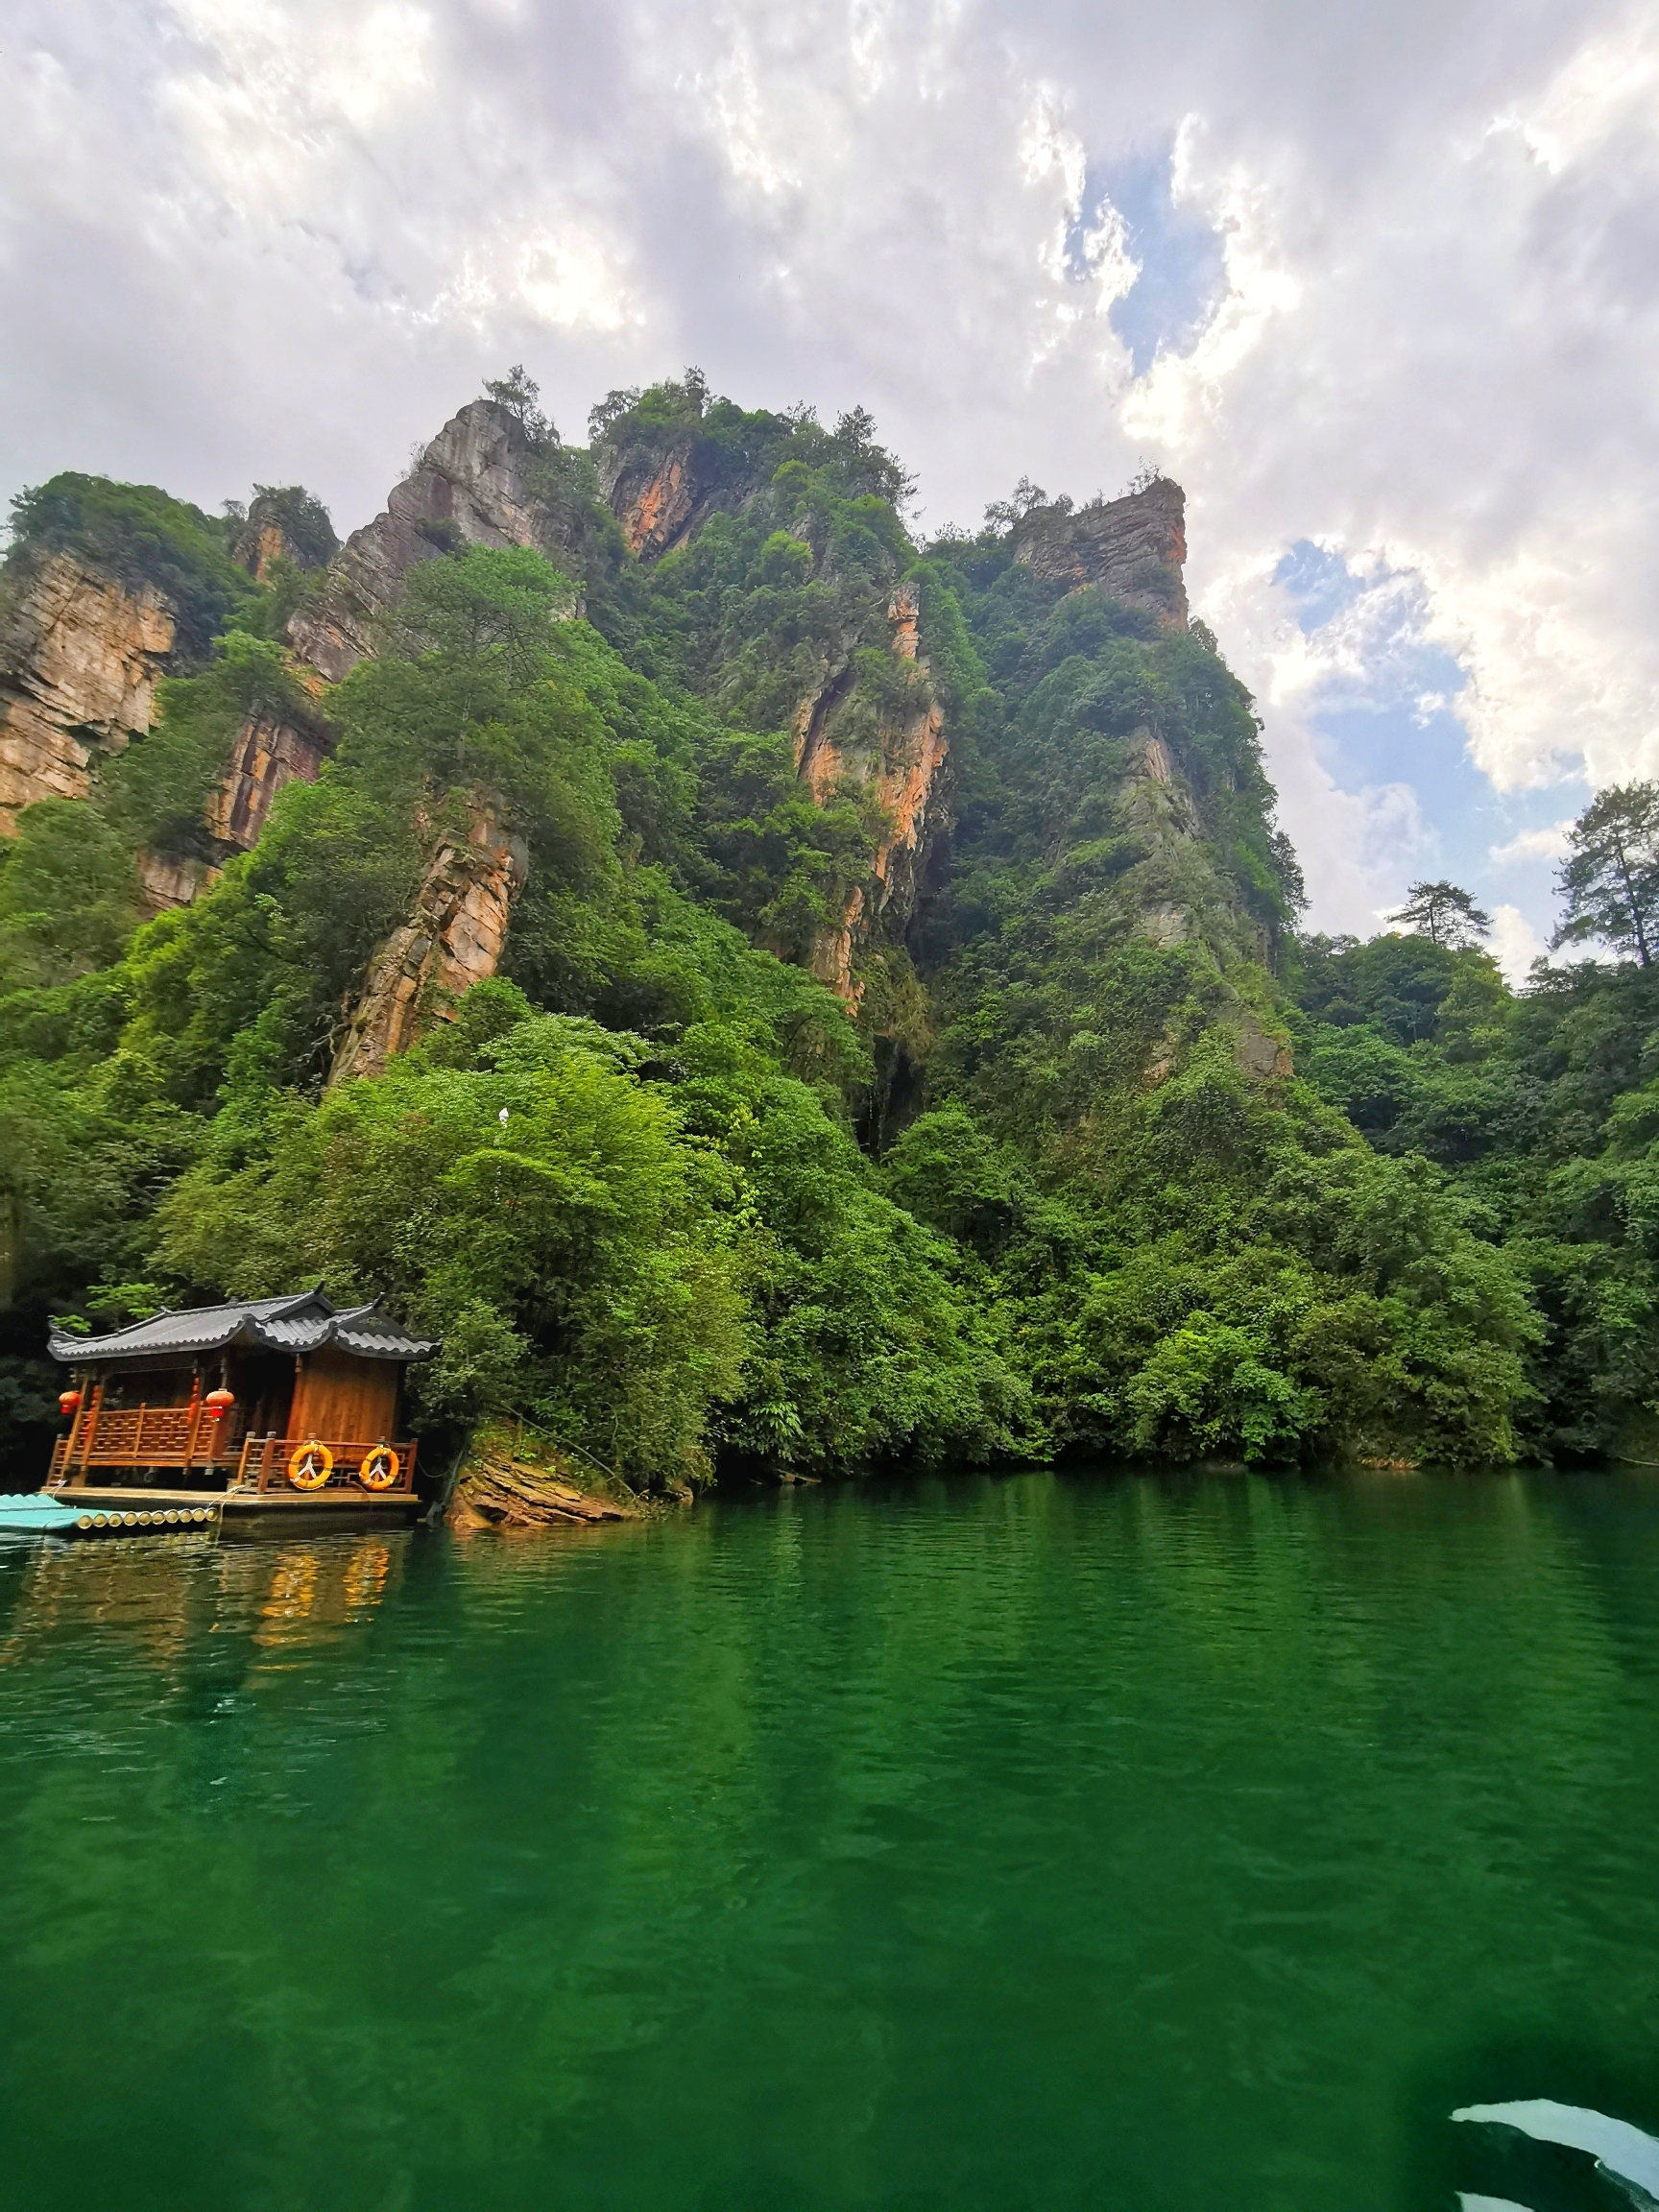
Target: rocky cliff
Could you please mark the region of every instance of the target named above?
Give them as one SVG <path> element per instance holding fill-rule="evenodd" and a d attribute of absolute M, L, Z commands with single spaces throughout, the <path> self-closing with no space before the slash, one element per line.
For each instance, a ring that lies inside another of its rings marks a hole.
<path fill-rule="evenodd" d="M 927 659 L 921 649 L 919 602 L 911 585 L 901 582 L 886 608 L 894 658 L 910 674 L 909 702 L 896 713 L 889 708 L 876 716 L 874 744 L 857 725 L 848 733 L 841 713 L 852 658 L 844 653 L 802 704 L 794 722 L 797 772 L 822 805 L 836 791 L 854 786 L 874 801 L 881 819 L 868 882 L 854 889 L 837 923 L 816 939 L 808 966 L 855 1011 L 862 993 L 854 972 L 856 952 L 881 920 L 900 930 L 910 918 L 932 838 L 945 819 L 947 802 L 943 775 L 950 749 L 943 711 L 930 682 Z"/>
<path fill-rule="evenodd" d="M 1094 503 L 1077 510 L 1064 503 L 1034 508 L 1014 527 L 1014 557 L 1045 579 L 1075 587 L 1095 586 L 1121 603 L 1144 609 L 1179 629 L 1188 626 L 1188 608 L 1183 572 L 1186 556 L 1185 496 L 1180 485 L 1160 477 L 1142 489 L 1114 501 Z"/>
<path fill-rule="evenodd" d="M 388 937 L 374 957 L 333 1059 L 329 1084 L 379 1073 L 390 1057 L 412 1043 L 435 1021 L 448 1019 L 456 1001 L 470 985 L 496 974 L 514 903 L 526 876 L 527 856 L 523 843 L 502 825 L 493 801 L 480 794 L 464 830 L 440 833 L 408 918 Z"/>
<path fill-rule="evenodd" d="M 1223 976 L 1236 975 L 1264 962 L 1267 950 L 1261 927 L 1240 912 L 1218 879 L 1201 814 L 1187 780 L 1164 738 L 1144 727 L 1132 736 L 1130 764 L 1115 794 L 1118 822 L 1143 856 L 1118 879 L 1118 896 L 1121 913 L 1132 931 L 1164 950 L 1190 944 L 1205 946 Z M 1284 1037 L 1264 1025 L 1259 1012 L 1228 983 L 1218 990 L 1215 1008 L 1232 1040 L 1235 1059 L 1244 1072 L 1262 1080 L 1292 1074 L 1292 1057 Z M 1144 1072 L 1146 1083 L 1156 1085 L 1172 1073 L 1178 1057 L 1172 1036 L 1156 1047 Z"/>
<path fill-rule="evenodd" d="M 232 549 L 231 558 L 259 583 L 268 582 L 280 563 L 303 571 L 325 566 L 341 549 L 325 508 L 300 486 L 281 488 L 260 487 L 252 500 Z"/>
<path fill-rule="evenodd" d="M 235 562 L 261 582 L 282 562 L 305 571 L 332 556 L 323 591 L 293 619 L 289 638 L 297 661 L 319 680 L 336 681 L 377 644 L 379 619 L 396 604 L 409 567 L 462 543 L 530 545 L 556 556 L 565 550 L 559 525 L 530 485 L 535 447 L 513 412 L 483 399 L 462 409 L 428 445 L 420 468 L 392 492 L 386 511 L 339 548 L 322 507 L 297 487 L 258 492 L 231 548 Z M 88 798 L 98 759 L 146 733 L 154 720 L 156 681 L 175 669 L 176 613 L 157 587 L 128 588 L 85 562 L 58 551 L 12 561 L 0 598 L 0 834 L 12 831 L 17 811 L 40 798 Z M 216 878 L 225 857 L 256 842 L 277 791 L 296 779 L 314 780 L 331 748 L 327 727 L 255 713 L 239 730 L 203 824 L 203 849 L 192 853 L 140 853 L 135 859 L 149 910 L 187 903 Z M 476 929 L 465 900 L 446 922 L 454 940 L 434 953 L 444 983 L 493 972 L 501 933 Z"/>
<path fill-rule="evenodd" d="M 646 562 L 685 545 L 704 521 L 720 507 L 739 502 L 748 487 L 719 448 L 686 431 L 663 445 L 598 442 L 593 456 L 601 490 L 618 522 L 630 552 Z"/>
<path fill-rule="evenodd" d="M 229 850 L 250 850 L 260 835 L 275 797 L 289 781 L 315 780 L 332 746 L 326 728 L 320 722 L 301 725 L 279 715 L 260 710 L 244 721 L 223 779 L 209 798 L 206 820 L 207 833 Z"/>
<path fill-rule="evenodd" d="M 391 492 L 385 511 L 352 535 L 330 565 L 321 597 L 301 610 L 289 624 L 289 640 L 298 656 L 327 681 L 336 682 L 377 648 L 382 622 L 400 597 L 409 569 L 466 544 L 531 547 L 568 566 L 569 545 L 562 526 L 533 487 L 537 449 L 514 412 L 494 402 L 480 398 L 461 408 L 424 450 L 419 467 Z"/>
<path fill-rule="evenodd" d="M 177 612 L 158 586 L 128 586 L 88 561 L 63 551 L 26 550 L 11 559 L 0 581 L 0 834 L 12 834 L 20 809 L 45 798 L 88 799 L 99 762 L 146 735 L 155 718 L 156 684 L 179 667 Z M 314 779 L 330 746 L 322 722 L 300 725 L 262 715 L 252 716 L 233 742 L 222 784 L 211 796 L 203 829 L 209 851 L 186 855 L 142 853 L 136 856 L 145 900 L 152 911 L 187 902 L 215 877 L 223 858 L 256 842 L 276 791 L 295 778 Z M 251 561 L 302 554 L 268 518 L 248 541 Z M 271 552 L 272 533 L 286 551 Z"/>
<path fill-rule="evenodd" d="M 143 851 L 135 858 L 145 904 L 152 913 L 190 903 L 221 872 L 225 860 L 237 852 L 250 851 L 258 840 L 276 794 L 292 781 L 314 781 L 333 747 L 329 732 L 322 720 L 301 723 L 268 711 L 251 713 L 237 733 L 222 781 L 209 795 L 203 828 L 207 851 L 183 854 Z"/>
<path fill-rule="evenodd" d="M 901 680 L 871 682 L 870 663 L 884 602 L 875 598 L 823 659 L 792 719 L 797 773 L 819 805 L 848 794 L 863 800 L 876 826 L 870 870 L 805 954 L 811 972 L 858 1010 L 860 959 L 877 942 L 901 943 L 950 810 L 950 734 L 929 665 L 917 593 L 902 581 L 884 588 L 888 649 Z M 0 830 L 33 798 L 87 795 L 98 753 L 117 750 L 150 725 L 156 679 L 169 667 L 176 624 L 156 589 L 129 589 L 64 554 L 17 563 L 0 612 Z M 497 399 L 465 405 L 441 430 L 376 517 L 332 555 L 322 587 L 290 620 L 287 642 L 320 692 L 377 648 L 412 567 L 468 544 L 532 547 L 576 569 L 570 508 L 548 497 L 548 438 Z M 375 1070 L 469 984 L 495 972 L 525 863 L 492 799 L 480 794 L 469 833 L 440 839 L 411 914 L 379 950 L 336 1056 L 333 1078 Z M 1125 497 L 1074 509 L 1063 501 L 1030 510 L 1013 528 L 1013 557 L 1051 584 L 1095 587 L 1174 629 L 1186 628 L 1184 493 L 1163 478 Z M 685 429 L 598 438 L 592 473 L 632 554 L 646 564 L 688 543 L 715 511 L 742 511 L 763 493 L 761 454 Z M 193 899 L 228 854 L 252 847 L 284 783 L 316 777 L 330 748 L 327 729 L 254 714 L 240 731 L 206 815 L 203 854 L 138 856 L 152 908 Z M 1198 935 L 1201 897 L 1186 879 L 1204 830 L 1164 740 L 1144 732 L 1137 766 L 1118 797 L 1124 824 L 1154 854 L 1137 883 L 1140 932 L 1166 946 Z M 297 487 L 256 494 L 233 546 L 234 559 L 259 578 L 282 562 L 315 568 L 334 539 L 322 509 Z"/>
<path fill-rule="evenodd" d="M 98 756 L 117 752 L 151 724 L 156 682 L 167 669 L 175 639 L 175 617 L 161 593 L 150 585 L 132 590 L 65 553 L 25 556 L 10 565 L 0 587 L 0 833 L 12 834 L 17 811 L 39 798 L 86 798 Z"/>

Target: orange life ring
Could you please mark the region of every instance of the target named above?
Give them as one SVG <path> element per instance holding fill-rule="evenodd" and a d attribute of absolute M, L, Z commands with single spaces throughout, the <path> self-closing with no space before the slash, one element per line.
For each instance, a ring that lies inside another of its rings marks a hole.
<path fill-rule="evenodd" d="M 334 1464 L 333 1455 L 327 1445 L 312 1440 L 297 1446 L 287 1462 L 287 1479 L 292 1487 L 303 1491 L 318 1490 L 326 1485 Z"/>
<path fill-rule="evenodd" d="M 357 1478 L 362 1486 L 374 1491 L 388 1490 L 396 1484 L 400 1471 L 399 1455 L 389 1445 L 379 1444 L 365 1457 L 359 1467 Z"/>

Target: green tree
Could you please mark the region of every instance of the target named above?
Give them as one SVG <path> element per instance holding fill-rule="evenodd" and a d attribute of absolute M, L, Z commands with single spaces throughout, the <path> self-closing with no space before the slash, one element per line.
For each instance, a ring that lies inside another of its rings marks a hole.
<path fill-rule="evenodd" d="M 61 984 L 116 960 L 141 917 L 139 888 L 130 845 L 88 804 L 47 798 L 20 810 L 15 837 L 0 841 L 0 998 L 9 991 Z"/>
<path fill-rule="evenodd" d="M 1637 782 L 1601 791 L 1570 831 L 1570 851 L 1557 878 L 1566 909 L 1551 945 L 1601 940 L 1623 953 L 1634 952 L 1643 968 L 1650 963 L 1659 908 L 1659 783 Z"/>
<path fill-rule="evenodd" d="M 1433 946 L 1455 950 L 1470 947 L 1491 932 L 1492 917 L 1476 904 L 1470 893 L 1448 880 L 1413 882 L 1401 908 L 1385 917 L 1387 921 L 1428 937 Z"/>
<path fill-rule="evenodd" d="M 486 380 L 483 389 L 488 397 L 513 415 L 534 446 L 559 444 L 557 430 L 540 406 L 540 385 L 530 377 L 523 364 L 515 364 L 502 378 Z"/>

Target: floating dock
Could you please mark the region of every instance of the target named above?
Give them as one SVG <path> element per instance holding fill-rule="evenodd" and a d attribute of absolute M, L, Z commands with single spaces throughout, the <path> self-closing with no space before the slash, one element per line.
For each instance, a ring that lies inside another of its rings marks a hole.
<path fill-rule="evenodd" d="M 70 1504 L 54 1495 L 38 1493 L 0 1495 L 0 1533 L 47 1535 L 68 1538 L 185 1533 L 219 1527 L 221 1498 L 212 1495 L 198 1503 L 160 1504 L 143 1507 L 86 1503 Z"/>

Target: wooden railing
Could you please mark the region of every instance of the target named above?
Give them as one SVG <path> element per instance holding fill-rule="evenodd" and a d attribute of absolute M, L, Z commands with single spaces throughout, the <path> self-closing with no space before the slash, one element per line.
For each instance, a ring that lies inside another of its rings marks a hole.
<path fill-rule="evenodd" d="M 231 1486 L 235 1491 L 337 1498 L 343 1490 L 358 1497 L 400 1498 L 413 1494 L 417 1448 L 415 1441 L 379 1442 L 374 1440 L 297 1439 L 271 1435 L 246 1438 Z M 315 1487 L 291 1480 L 291 1464 L 311 1446 L 319 1444 L 333 1458 L 325 1483 Z M 365 1483 L 360 1479 L 361 1468 L 372 1455 L 389 1452 L 397 1457 L 397 1472 L 390 1483 Z"/>
<path fill-rule="evenodd" d="M 55 1444 L 49 1481 L 54 1487 L 87 1469 L 120 1467 L 215 1467 L 234 1458 L 242 1444 L 242 1424 L 235 1416 L 215 1420 L 192 1407 L 110 1409 L 96 1407 L 80 1411 L 70 1434 Z"/>

